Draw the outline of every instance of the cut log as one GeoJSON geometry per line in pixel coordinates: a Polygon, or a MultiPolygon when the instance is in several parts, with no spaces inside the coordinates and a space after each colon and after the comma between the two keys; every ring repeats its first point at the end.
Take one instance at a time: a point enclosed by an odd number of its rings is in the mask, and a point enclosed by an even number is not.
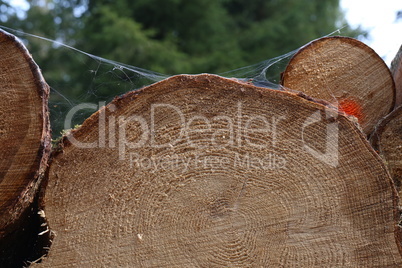
{"type": "Polygon", "coordinates": [[[387,167],[393,179],[400,196],[402,193],[402,105],[386,117],[377,127],[375,131],[370,139],[373,146],[379,153],[385,161],[387,167]]]}
{"type": "Polygon", "coordinates": [[[395,82],[396,94],[396,98],[395,107],[398,107],[402,105],[402,46],[401,46],[391,64],[391,71],[395,82]]]}
{"type": "MultiPolygon", "coordinates": [[[[20,227],[21,216],[33,201],[46,168],[51,144],[47,103],[48,99],[49,89],[42,76],[39,69],[22,43],[12,35],[0,30],[0,150],[1,154],[0,169],[0,239],[4,238],[8,233],[20,227]]],[[[9,243],[6,247],[10,247],[9,243]]]]}
{"type": "Polygon", "coordinates": [[[228,267],[339,267],[343,266],[364,267],[397,267],[402,265],[396,191],[383,163],[353,122],[333,110],[292,93],[257,87],[213,75],[186,76],[179,75],[120,97],[101,109],[63,139],[62,150],[55,154],[49,168],[46,191],[42,201],[49,226],[54,236],[48,255],[33,267],[228,267]]]}
{"type": "Polygon", "coordinates": [[[382,59],[372,49],[356,39],[344,37],[326,37],[311,42],[298,51],[290,61],[282,76],[282,85],[289,89],[303,92],[311,97],[326,100],[337,106],[340,110],[357,118],[365,134],[369,134],[373,131],[376,124],[393,109],[395,101],[395,86],[390,71],[382,59]]]}

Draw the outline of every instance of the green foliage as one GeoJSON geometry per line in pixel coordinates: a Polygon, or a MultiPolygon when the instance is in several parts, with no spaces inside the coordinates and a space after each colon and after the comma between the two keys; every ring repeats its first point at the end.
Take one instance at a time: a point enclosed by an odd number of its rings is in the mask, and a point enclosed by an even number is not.
{"type": "MultiPolygon", "coordinates": [[[[90,0],[86,1],[74,0],[36,0],[31,2],[25,18],[18,15],[18,10],[8,5],[8,1],[0,1],[3,10],[8,10],[0,18],[3,25],[37,35],[51,38],[95,55],[142,68],[167,74],[210,72],[218,73],[245,66],[289,52],[316,38],[326,35],[344,26],[340,34],[354,37],[363,33],[358,29],[351,29],[346,25],[339,7],[339,0],[313,0],[309,1],[289,0],[199,0],[195,1],[181,0],[90,0]]],[[[100,99],[109,100],[113,96],[142,85],[141,81],[116,89],[116,84],[131,77],[118,76],[106,70],[111,66],[104,66],[85,56],[40,40],[28,39],[28,48],[41,68],[47,81],[55,90],[62,91],[60,95],[52,94],[51,103],[63,103],[63,99],[68,99],[70,103],[58,104],[51,107],[53,113],[63,113],[72,104],[86,101],[95,102],[100,99]],[[59,90],[68,86],[68,91],[59,90]],[[100,76],[102,70],[105,75],[100,76]]],[[[62,120],[53,116],[52,121],[56,136],[62,128],[62,120]]]]}
{"type": "MultiPolygon", "coordinates": [[[[351,30],[345,23],[337,0],[315,0],[309,1],[287,0],[199,0],[195,1],[181,0],[138,0],[134,1],[124,0],[90,0],[84,3],[78,0],[30,1],[30,7],[24,19],[18,18],[15,11],[8,11],[7,20],[4,24],[34,34],[48,37],[77,47],[92,54],[148,69],[168,74],[210,72],[217,73],[250,64],[291,51],[311,40],[330,33],[345,25],[342,35],[356,36],[361,33],[359,29],[351,30]]],[[[49,55],[51,43],[44,47],[43,41],[38,48],[30,42],[30,50],[41,51],[37,60],[43,68],[59,72],[59,58],[63,55],[49,55]]],[[[0,5],[7,6],[7,1],[0,1],[0,5]]]]}
{"type": "Polygon", "coordinates": [[[120,16],[116,11],[110,9],[106,6],[102,6],[91,12],[91,16],[86,19],[86,26],[83,32],[85,42],[81,45],[88,48],[92,54],[101,55],[105,58],[109,58],[121,62],[127,61],[127,59],[131,59],[130,64],[143,67],[154,71],[170,73],[180,68],[179,64],[185,60],[185,54],[177,49],[174,43],[167,40],[157,40],[153,38],[155,34],[152,29],[145,29],[137,22],[129,17],[120,16]],[[92,44],[100,44],[95,46],[92,44]]]}

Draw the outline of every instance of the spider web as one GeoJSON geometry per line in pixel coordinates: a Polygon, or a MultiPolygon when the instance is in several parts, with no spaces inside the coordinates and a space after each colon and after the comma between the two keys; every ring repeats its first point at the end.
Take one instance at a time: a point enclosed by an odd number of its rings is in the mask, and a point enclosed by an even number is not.
{"type": "MultiPolygon", "coordinates": [[[[77,85],[77,75],[70,77],[70,73],[65,73],[62,67],[64,62],[60,63],[61,68],[52,70],[53,66],[39,66],[46,81],[50,87],[49,106],[53,140],[62,135],[62,131],[80,124],[98,109],[110,102],[116,97],[132,90],[136,90],[172,76],[164,74],[104,58],[84,52],[76,48],[55,40],[27,33],[6,27],[0,27],[20,38],[27,46],[34,59],[41,53],[62,53],[64,61],[73,61],[78,68],[86,71],[80,73],[78,77],[81,84],[77,85]],[[66,123],[68,112],[80,105],[76,111],[72,120],[66,123]],[[64,79],[52,79],[51,73],[61,72],[64,79]],[[29,48],[31,41],[36,41],[36,48],[29,48]]],[[[281,90],[280,83],[280,77],[290,59],[301,48],[297,48],[289,53],[248,66],[217,74],[224,77],[232,78],[251,83],[257,86],[281,90]]],[[[338,30],[326,36],[330,36],[339,33],[341,29],[338,30]]]]}

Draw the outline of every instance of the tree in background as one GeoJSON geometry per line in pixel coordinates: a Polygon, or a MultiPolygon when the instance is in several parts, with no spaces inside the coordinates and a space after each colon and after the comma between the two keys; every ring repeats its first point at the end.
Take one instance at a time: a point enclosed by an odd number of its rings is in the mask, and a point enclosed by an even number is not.
{"type": "Polygon", "coordinates": [[[85,44],[90,44],[94,41],[105,45],[92,48],[95,54],[117,59],[118,61],[130,59],[129,63],[151,69],[167,73],[191,73],[208,72],[215,73],[229,70],[277,56],[295,49],[311,40],[330,33],[346,24],[343,34],[355,37],[359,32],[348,28],[341,13],[338,0],[318,0],[308,1],[286,0],[280,1],[254,0],[250,1],[234,0],[200,0],[196,1],[176,0],[160,0],[115,1],[102,0],[88,2],[88,8],[84,14],[86,27],[82,30],[89,39],[85,40],[85,44]],[[144,51],[143,46],[147,44],[153,50],[155,41],[168,47],[171,55],[163,53],[155,60],[152,51],[144,51]],[[140,32],[145,33],[151,42],[136,42],[135,36],[140,32]],[[110,43],[112,31],[118,37],[114,42],[110,43]],[[164,58],[168,59],[169,64],[165,64],[164,58]],[[182,57],[176,57],[175,50],[182,57]]]}
{"type": "MultiPolygon", "coordinates": [[[[199,0],[195,1],[181,0],[90,0],[86,1],[74,0],[35,0],[29,2],[29,9],[22,15],[18,8],[10,6],[7,1],[0,1],[1,14],[0,19],[3,25],[37,35],[51,38],[95,55],[165,74],[192,73],[218,73],[245,66],[289,52],[316,38],[326,35],[342,27],[342,35],[355,37],[363,33],[358,29],[351,29],[345,22],[339,6],[339,0],[313,0],[309,1],[287,0],[199,0]]],[[[51,106],[52,112],[61,113],[74,103],[85,101],[95,102],[100,99],[110,100],[110,96],[115,96],[145,83],[140,82],[116,89],[116,84],[126,80],[136,79],[124,73],[120,75],[106,71],[95,80],[93,76],[99,74],[103,66],[99,63],[51,43],[30,38],[27,42],[28,47],[39,66],[43,69],[44,77],[54,90],[63,94],[53,94],[51,103],[62,102],[69,99],[70,104],[51,106]]],[[[52,122],[57,135],[62,128],[60,120],[53,115],[52,122]]]]}

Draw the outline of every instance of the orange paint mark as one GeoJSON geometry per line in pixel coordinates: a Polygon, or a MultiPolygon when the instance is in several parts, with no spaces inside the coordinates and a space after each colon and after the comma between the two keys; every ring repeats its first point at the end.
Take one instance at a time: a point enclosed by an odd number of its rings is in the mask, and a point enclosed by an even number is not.
{"type": "Polygon", "coordinates": [[[349,115],[355,116],[358,120],[360,122],[363,116],[363,115],[361,107],[356,101],[348,99],[344,99],[339,101],[339,110],[349,115]]]}

